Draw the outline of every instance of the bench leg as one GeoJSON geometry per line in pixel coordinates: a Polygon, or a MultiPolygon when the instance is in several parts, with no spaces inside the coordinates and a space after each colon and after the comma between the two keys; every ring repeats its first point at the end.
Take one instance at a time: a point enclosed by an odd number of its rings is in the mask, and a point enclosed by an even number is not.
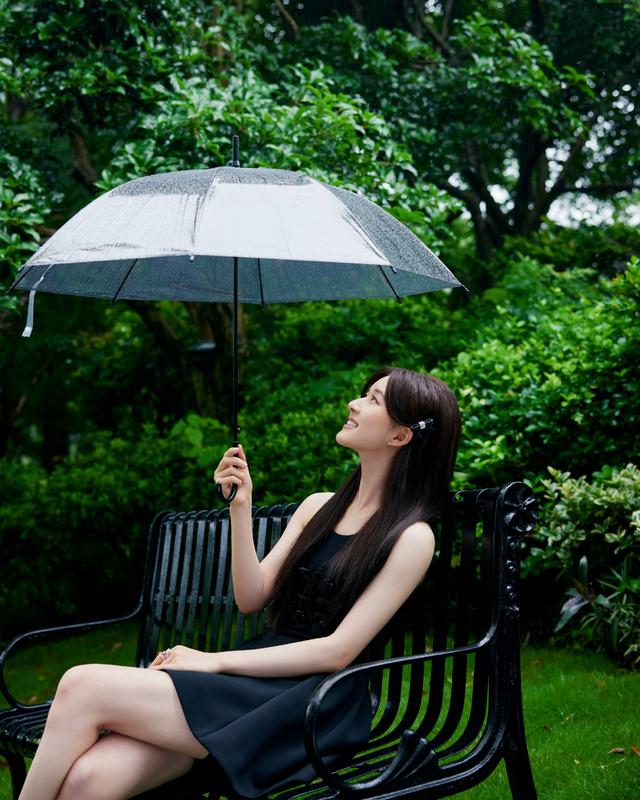
{"type": "Polygon", "coordinates": [[[511,716],[507,725],[503,751],[510,788],[514,800],[537,800],[537,794],[534,782],[526,740],[526,736],[518,672],[517,689],[517,699],[513,705],[511,716]]]}
{"type": "Polygon", "coordinates": [[[513,800],[537,800],[537,794],[534,782],[528,752],[525,745],[523,748],[514,749],[508,748],[504,755],[507,774],[512,795],[513,800]]]}
{"type": "Polygon", "coordinates": [[[6,760],[9,766],[12,785],[12,792],[13,800],[17,800],[26,778],[26,768],[24,758],[13,753],[3,753],[3,756],[6,760]]]}

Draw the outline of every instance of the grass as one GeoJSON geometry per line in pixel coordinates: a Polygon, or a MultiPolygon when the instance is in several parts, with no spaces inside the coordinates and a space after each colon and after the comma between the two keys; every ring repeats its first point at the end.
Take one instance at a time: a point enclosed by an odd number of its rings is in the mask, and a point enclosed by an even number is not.
{"type": "MultiPolygon", "coordinates": [[[[640,747],[640,675],[620,672],[612,662],[600,656],[567,650],[539,649],[531,647],[523,649],[523,693],[527,739],[534,777],[540,800],[637,800],[640,796],[640,759],[631,749],[631,744],[640,747]],[[626,754],[608,754],[613,747],[625,747],[626,754]]],[[[501,766],[484,784],[459,796],[469,800],[497,800],[510,797],[505,769],[501,766]]]]}
{"type": "MultiPolygon", "coordinates": [[[[640,759],[631,748],[631,744],[640,748],[640,675],[620,672],[613,663],[601,656],[574,651],[527,647],[523,651],[523,689],[527,737],[534,776],[540,800],[637,800],[640,796],[640,759]],[[625,754],[608,754],[613,747],[625,747],[625,754]]],[[[33,647],[15,655],[8,664],[7,675],[10,688],[22,701],[39,702],[50,697],[61,674],[72,664],[92,662],[132,664],[135,650],[135,630],[130,625],[33,647]]],[[[500,767],[481,786],[456,796],[464,800],[511,800],[505,769],[500,767]]],[[[8,770],[0,759],[0,800],[11,800],[11,791],[8,770]]]]}

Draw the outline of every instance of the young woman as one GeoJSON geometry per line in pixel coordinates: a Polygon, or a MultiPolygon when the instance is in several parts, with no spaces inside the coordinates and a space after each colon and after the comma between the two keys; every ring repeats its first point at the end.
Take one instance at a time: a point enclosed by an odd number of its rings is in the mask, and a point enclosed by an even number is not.
{"type": "MultiPolygon", "coordinates": [[[[190,771],[197,760],[243,797],[258,797],[288,781],[312,778],[301,735],[308,697],[324,676],[366,656],[367,647],[382,633],[424,577],[434,552],[434,537],[428,521],[440,512],[452,475],[460,429],[458,406],[449,388],[439,379],[399,368],[384,368],[369,378],[360,397],[348,403],[349,417],[335,441],[358,452],[360,465],[336,493],[313,493],[300,504],[273,550],[259,563],[253,543],[251,511],[252,483],[243,447],[227,449],[213,476],[226,492],[233,483],[238,489],[231,506],[233,586],[238,607],[245,614],[269,606],[270,629],[233,652],[207,653],[178,645],[160,653],[147,669],[95,664],[73,667],[60,681],[38,749],[19,800],[121,800],[153,788],[190,771]]],[[[321,715],[320,748],[328,763],[366,743],[372,714],[366,683],[357,679],[341,682],[327,699],[321,715]]]]}

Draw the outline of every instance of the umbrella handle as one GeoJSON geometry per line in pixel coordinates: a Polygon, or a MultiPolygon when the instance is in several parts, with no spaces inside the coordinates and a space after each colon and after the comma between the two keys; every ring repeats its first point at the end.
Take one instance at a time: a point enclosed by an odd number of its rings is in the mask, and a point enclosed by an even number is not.
{"type": "Polygon", "coordinates": [[[229,496],[224,495],[223,489],[221,484],[217,483],[216,486],[216,490],[219,498],[225,503],[230,504],[234,498],[237,492],[237,487],[235,484],[231,484],[229,496]]]}

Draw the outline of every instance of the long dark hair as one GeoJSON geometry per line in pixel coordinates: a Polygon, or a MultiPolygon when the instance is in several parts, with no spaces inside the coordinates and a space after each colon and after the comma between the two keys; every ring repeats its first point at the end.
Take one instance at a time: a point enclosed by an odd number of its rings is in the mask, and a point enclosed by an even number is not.
{"type": "MultiPolygon", "coordinates": [[[[379,509],[327,564],[327,577],[335,582],[334,613],[327,627],[333,630],[384,563],[397,539],[406,528],[417,521],[430,520],[441,512],[446,498],[453,471],[460,433],[460,415],[456,399],[447,385],[436,377],[401,368],[384,367],[373,374],[363,386],[362,397],[378,379],[389,376],[384,399],[387,411],[394,422],[408,426],[426,420],[434,421],[422,431],[415,431],[412,440],[399,448],[390,465],[379,509]]],[[[270,622],[276,629],[285,622],[291,598],[295,566],[334,530],[355,497],[360,483],[361,469],[359,465],[338,490],[309,521],[290,550],[279,573],[269,611],[270,622]]]]}

